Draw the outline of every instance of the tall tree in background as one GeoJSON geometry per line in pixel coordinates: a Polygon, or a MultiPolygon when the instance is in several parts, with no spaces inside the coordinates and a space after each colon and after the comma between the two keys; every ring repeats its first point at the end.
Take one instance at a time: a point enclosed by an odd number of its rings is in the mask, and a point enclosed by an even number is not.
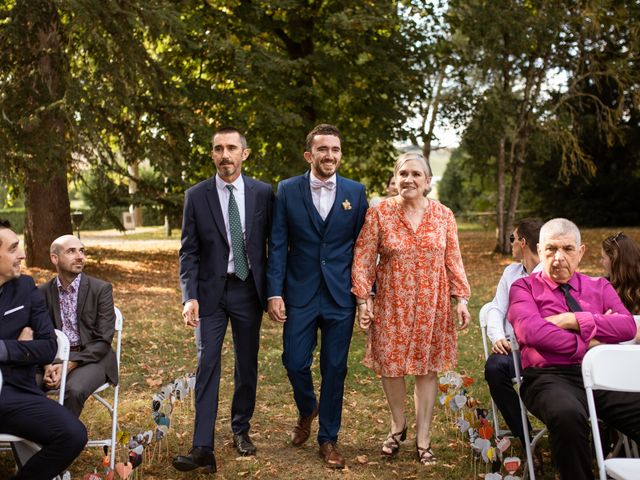
{"type": "Polygon", "coordinates": [[[0,33],[0,62],[3,66],[0,81],[2,88],[0,99],[1,122],[0,135],[0,148],[3,152],[0,171],[4,181],[20,182],[23,186],[27,211],[25,226],[25,246],[30,265],[44,265],[49,262],[48,248],[54,237],[71,231],[70,213],[67,184],[68,166],[70,162],[73,132],[72,115],[65,103],[68,79],[69,65],[65,50],[67,39],[56,7],[51,0],[18,0],[10,11],[4,10],[0,33]]]}
{"type": "Polygon", "coordinates": [[[596,170],[593,160],[581,144],[579,136],[581,117],[572,106],[572,99],[578,99],[581,104],[593,104],[597,115],[598,133],[609,136],[615,132],[622,113],[618,104],[604,103],[596,95],[587,95],[580,86],[603,76],[609,77],[617,83],[620,92],[630,87],[627,63],[611,58],[603,63],[592,61],[603,46],[602,40],[613,30],[626,30],[624,7],[612,8],[614,2],[513,1],[501,0],[493,2],[457,0],[450,2],[449,18],[456,31],[468,38],[463,53],[467,70],[474,75],[479,88],[470,100],[472,116],[465,139],[469,152],[476,148],[471,144],[479,140],[483,145],[488,139],[480,137],[488,122],[497,122],[485,129],[493,135],[496,183],[497,187],[496,208],[498,235],[496,251],[509,252],[508,237],[513,225],[518,204],[532,136],[536,134],[546,136],[548,142],[558,147],[562,160],[557,173],[562,177],[573,175],[593,176],[596,170]]]}
{"type": "MultiPolygon", "coordinates": [[[[97,186],[121,182],[131,176],[126,166],[148,161],[156,174],[150,181],[139,179],[135,202],[161,204],[167,210],[178,211],[185,186],[210,175],[209,145],[212,128],[230,123],[247,132],[253,151],[247,170],[255,176],[273,182],[307,168],[301,157],[305,134],[318,122],[336,123],[345,134],[345,173],[370,182],[392,163],[392,144],[408,118],[407,102],[419,88],[397,2],[365,1],[242,0],[234,3],[219,0],[172,2],[164,0],[121,2],[114,0],[22,0],[0,2],[0,59],[4,67],[0,76],[0,142],[3,179],[24,189],[28,214],[26,229],[28,265],[48,265],[47,247],[54,236],[71,231],[67,185],[70,176],[85,176],[88,166],[97,186]]],[[[107,208],[110,196],[95,192],[107,208]]]]}
{"type": "Polygon", "coordinates": [[[193,47],[187,56],[199,59],[188,80],[197,90],[224,93],[227,109],[215,104],[202,102],[204,113],[214,125],[233,124],[246,131],[254,151],[246,167],[252,175],[273,182],[305,170],[306,164],[302,158],[305,134],[318,122],[335,123],[344,133],[344,173],[362,178],[375,174],[380,164],[391,161],[392,141],[397,137],[409,114],[405,107],[408,98],[418,87],[413,80],[414,71],[409,56],[409,43],[403,35],[397,2],[344,0],[303,1],[299,0],[243,0],[235,4],[208,2],[191,14],[189,19],[202,26],[199,31],[194,29],[188,46],[193,47]],[[227,32],[223,43],[207,40],[218,31],[227,32]]]}
{"type": "Polygon", "coordinates": [[[26,206],[25,241],[28,266],[49,266],[48,247],[54,238],[71,230],[68,182],[77,165],[107,165],[110,170],[126,172],[126,163],[162,153],[163,158],[170,157],[174,148],[162,138],[161,120],[169,97],[164,79],[169,78],[150,54],[147,47],[157,41],[162,31],[173,31],[169,27],[174,19],[163,1],[150,1],[140,5],[113,1],[71,0],[20,0],[0,3],[0,61],[3,67],[0,77],[0,149],[4,152],[1,161],[3,180],[23,188],[26,206]]]}

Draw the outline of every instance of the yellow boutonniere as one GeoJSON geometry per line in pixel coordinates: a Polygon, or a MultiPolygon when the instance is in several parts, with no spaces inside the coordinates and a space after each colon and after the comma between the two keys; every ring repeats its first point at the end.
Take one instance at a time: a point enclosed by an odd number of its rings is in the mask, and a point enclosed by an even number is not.
{"type": "Polygon", "coordinates": [[[351,210],[352,208],[350,203],[348,199],[346,199],[342,202],[342,206],[344,210],[351,210]]]}

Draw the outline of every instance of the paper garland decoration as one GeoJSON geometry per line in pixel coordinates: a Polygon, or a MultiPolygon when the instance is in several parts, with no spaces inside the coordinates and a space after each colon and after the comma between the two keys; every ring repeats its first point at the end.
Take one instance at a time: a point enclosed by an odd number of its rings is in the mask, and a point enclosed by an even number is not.
{"type": "Polygon", "coordinates": [[[494,471],[485,475],[486,480],[520,480],[520,478],[512,475],[521,467],[521,460],[517,457],[508,457],[503,459],[505,470],[510,473],[505,477],[494,470],[500,470],[500,465],[504,452],[508,450],[511,445],[509,438],[496,438],[488,410],[478,407],[479,403],[474,397],[469,396],[467,388],[474,384],[473,377],[463,376],[456,372],[447,372],[439,378],[438,388],[441,393],[439,403],[444,407],[448,414],[451,413],[451,419],[462,435],[468,435],[469,443],[473,453],[472,458],[481,458],[486,465],[491,464],[494,471]]]}
{"type": "Polygon", "coordinates": [[[167,434],[171,424],[171,416],[174,410],[174,406],[186,400],[189,395],[195,388],[195,374],[191,373],[178,378],[171,383],[165,385],[156,393],[152,397],[151,404],[152,418],[156,428],[133,435],[124,430],[119,430],[116,435],[116,444],[113,448],[120,446],[127,452],[125,461],[117,462],[112,470],[110,466],[110,459],[107,446],[101,467],[102,473],[98,473],[98,469],[84,475],[82,480],[125,480],[138,472],[138,467],[146,461],[151,461],[156,450],[159,456],[162,449],[162,442],[166,443],[168,453],[167,434]],[[148,451],[151,446],[151,452],[148,451]]]}

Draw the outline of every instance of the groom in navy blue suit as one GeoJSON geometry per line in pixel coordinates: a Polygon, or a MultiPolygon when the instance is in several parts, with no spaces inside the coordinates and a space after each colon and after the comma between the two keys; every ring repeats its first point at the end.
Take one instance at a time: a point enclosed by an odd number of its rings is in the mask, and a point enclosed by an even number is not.
{"type": "Polygon", "coordinates": [[[340,132],[332,125],[322,124],[315,127],[307,136],[304,157],[311,167],[308,173],[282,181],[278,186],[269,246],[267,278],[268,312],[272,319],[284,323],[283,336],[283,362],[290,380],[299,414],[298,422],[291,434],[293,445],[301,445],[308,439],[313,419],[319,414],[318,444],[326,465],[331,468],[344,468],[345,462],[336,445],[341,418],[344,383],[347,371],[347,360],[354,322],[355,300],[351,292],[351,267],[353,256],[353,247],[363,224],[368,205],[363,185],[336,174],[342,156],[340,132]],[[319,402],[316,396],[311,373],[313,353],[317,343],[318,327],[321,332],[320,368],[322,377],[319,402]]]}
{"type": "Polygon", "coordinates": [[[266,301],[266,250],[271,221],[274,194],[271,186],[241,174],[242,164],[249,154],[245,137],[235,128],[224,128],[217,131],[212,138],[212,156],[217,174],[187,190],[185,198],[180,256],[180,281],[184,305],[183,320],[188,327],[197,327],[200,353],[196,378],[195,395],[196,413],[192,448],[189,454],[177,456],[172,465],[182,472],[204,467],[209,472],[216,472],[216,464],[213,452],[215,424],[217,415],[222,346],[228,323],[231,322],[235,357],[234,392],[231,409],[231,424],[234,444],[240,455],[255,455],[256,449],[249,436],[250,421],[255,408],[260,327],[266,301]]]}

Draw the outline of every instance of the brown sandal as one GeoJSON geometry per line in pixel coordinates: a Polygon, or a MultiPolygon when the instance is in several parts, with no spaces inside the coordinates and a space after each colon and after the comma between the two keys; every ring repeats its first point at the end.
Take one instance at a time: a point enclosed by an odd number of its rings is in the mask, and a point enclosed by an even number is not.
{"type": "Polygon", "coordinates": [[[427,448],[419,447],[416,443],[416,448],[419,462],[426,466],[434,466],[437,462],[437,458],[433,452],[430,444],[427,448]]]}
{"type": "Polygon", "coordinates": [[[407,432],[407,423],[405,418],[405,425],[402,431],[394,433],[389,433],[382,445],[381,454],[387,457],[392,457],[398,454],[400,447],[400,442],[406,440],[407,432]]]}

